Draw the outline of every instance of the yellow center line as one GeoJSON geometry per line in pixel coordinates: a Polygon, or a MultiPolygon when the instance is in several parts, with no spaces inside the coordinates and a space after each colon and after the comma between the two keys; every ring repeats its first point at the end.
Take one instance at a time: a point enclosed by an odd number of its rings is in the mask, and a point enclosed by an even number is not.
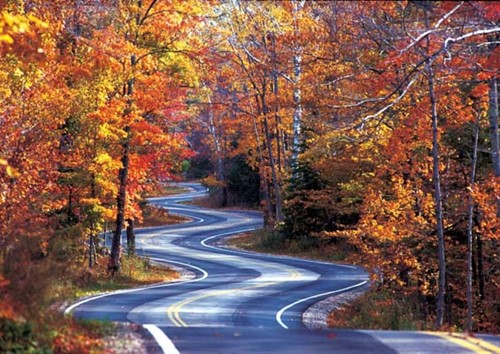
{"type": "MultiPolygon", "coordinates": [[[[277,284],[280,282],[267,282],[265,283],[237,288],[222,290],[215,290],[208,293],[189,297],[170,306],[167,310],[167,314],[169,319],[175,326],[180,327],[188,327],[188,324],[181,318],[180,314],[182,307],[196,301],[210,297],[222,295],[231,293],[237,291],[253,289],[265,287],[277,284]]],[[[294,269],[286,269],[292,278],[298,278],[302,275],[298,270],[294,269]]],[[[267,264],[266,267],[276,268],[280,270],[284,269],[279,265],[267,264]]],[[[247,263],[251,263],[261,265],[259,262],[247,261],[247,263]]]]}
{"type": "Polygon", "coordinates": [[[277,284],[279,282],[268,282],[265,283],[243,287],[230,289],[220,290],[215,290],[206,294],[197,295],[197,296],[190,297],[173,305],[168,308],[167,313],[170,320],[178,327],[188,327],[187,323],[183,321],[180,315],[181,308],[189,304],[199,300],[215,296],[223,295],[238,291],[261,288],[277,284]]]}
{"type": "Polygon", "coordinates": [[[440,337],[453,343],[479,354],[500,354],[500,347],[493,344],[480,339],[468,336],[450,333],[434,332],[425,332],[428,334],[440,337]]]}

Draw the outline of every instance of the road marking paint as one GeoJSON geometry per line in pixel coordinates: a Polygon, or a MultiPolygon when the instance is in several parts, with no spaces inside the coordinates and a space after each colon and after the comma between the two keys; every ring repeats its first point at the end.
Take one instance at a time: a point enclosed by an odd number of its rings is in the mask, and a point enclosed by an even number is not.
{"type": "Polygon", "coordinates": [[[180,313],[181,309],[185,306],[196,301],[211,297],[223,295],[232,293],[238,291],[254,289],[265,287],[273,285],[278,284],[278,282],[270,282],[243,287],[220,290],[215,290],[205,294],[202,294],[190,297],[170,306],[167,311],[168,316],[171,321],[178,327],[190,327],[186,322],[181,319],[180,313]]]}
{"type": "Polygon", "coordinates": [[[208,277],[208,272],[199,267],[191,265],[186,263],[175,261],[159,258],[155,258],[149,258],[158,261],[162,261],[166,263],[172,263],[177,264],[196,269],[202,273],[202,277],[181,281],[170,283],[160,284],[154,285],[131,289],[127,289],[115,291],[111,292],[90,297],[73,304],[65,309],[64,314],[67,315],[73,310],[77,307],[85,303],[102,298],[113,295],[133,292],[150,289],[172,286],[191,282],[200,281],[208,277]]]}
{"type": "Polygon", "coordinates": [[[306,298],[301,299],[290,304],[284,307],[276,313],[276,320],[283,328],[288,329],[290,328],[283,322],[281,318],[284,312],[296,305],[301,303],[312,299],[329,295],[333,295],[333,294],[349,290],[359,287],[367,283],[369,281],[363,281],[352,286],[332,291],[314,295],[306,298]]]}
{"type": "Polygon", "coordinates": [[[150,324],[146,324],[142,327],[149,331],[165,354],[181,354],[170,339],[160,328],[155,325],[150,324]]]}
{"type": "MultiPolygon", "coordinates": [[[[200,300],[210,297],[222,295],[237,291],[253,289],[275,285],[281,282],[269,282],[245,287],[221,290],[215,290],[211,292],[187,298],[172,305],[167,310],[168,317],[173,324],[178,327],[188,327],[188,324],[182,319],[180,314],[182,307],[194,302],[200,300]]],[[[292,278],[299,278],[302,274],[297,270],[284,268],[282,265],[269,263],[266,265],[271,268],[275,268],[286,271],[290,274],[292,278]]],[[[234,234],[234,231],[229,233],[224,233],[211,236],[201,241],[201,244],[207,248],[218,249],[217,247],[205,244],[209,240],[227,235],[234,234]]],[[[245,259],[245,262],[262,265],[254,260],[245,259]]],[[[238,233],[249,231],[255,229],[239,230],[238,233]]]]}
{"type": "MultiPolygon", "coordinates": [[[[224,233],[211,236],[202,240],[201,244],[205,247],[217,250],[221,250],[242,256],[253,255],[250,253],[237,251],[235,250],[222,249],[211,245],[206,244],[206,242],[216,238],[233,234],[235,233],[233,232],[229,233],[224,233]]],[[[289,269],[285,268],[282,264],[276,264],[271,260],[266,260],[267,266],[271,268],[275,268],[281,270],[285,270],[290,273],[292,278],[298,278],[302,275],[301,272],[296,269],[289,269]]],[[[253,264],[263,265],[261,263],[253,259],[246,258],[245,262],[253,264]]],[[[237,233],[240,233],[249,231],[256,230],[255,228],[250,228],[252,229],[247,229],[238,231],[237,233]]],[[[291,268],[295,268],[297,267],[291,266],[287,266],[291,268]]]]}
{"type": "Polygon", "coordinates": [[[493,344],[480,339],[464,335],[457,334],[453,333],[435,332],[423,332],[430,335],[437,336],[455,344],[468,349],[475,353],[482,354],[500,354],[500,347],[493,344]]]}
{"type": "Polygon", "coordinates": [[[232,253],[246,253],[233,250],[224,249],[210,245],[209,245],[205,242],[207,242],[215,238],[237,234],[256,230],[260,228],[247,228],[249,229],[245,229],[229,232],[223,233],[211,236],[202,240],[201,245],[208,248],[218,250],[228,251],[232,253]]]}
{"type": "MultiPolygon", "coordinates": [[[[262,256],[262,254],[258,254],[256,253],[236,250],[224,248],[221,248],[206,244],[206,242],[219,237],[232,235],[242,233],[244,232],[257,230],[262,228],[250,228],[248,229],[240,230],[236,232],[231,232],[215,235],[207,238],[201,241],[201,244],[206,247],[217,250],[221,250],[227,252],[244,255],[258,255],[262,256]]],[[[263,254],[270,258],[284,259],[291,260],[299,260],[302,262],[332,265],[345,268],[354,269],[360,268],[356,266],[327,262],[314,260],[304,259],[299,259],[287,256],[273,255],[269,255],[263,254]]]]}

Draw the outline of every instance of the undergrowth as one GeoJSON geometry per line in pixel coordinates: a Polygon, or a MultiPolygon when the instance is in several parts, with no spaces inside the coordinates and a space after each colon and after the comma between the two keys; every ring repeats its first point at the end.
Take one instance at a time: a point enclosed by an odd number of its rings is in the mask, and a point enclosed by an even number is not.
{"type": "Polygon", "coordinates": [[[113,333],[115,325],[113,323],[98,321],[80,321],[63,315],[63,311],[67,304],[63,306],[63,299],[73,299],[114,290],[137,287],[160,282],[170,281],[177,278],[178,274],[173,270],[152,264],[145,258],[134,256],[130,257],[124,256],[122,260],[122,272],[111,277],[107,272],[107,257],[101,257],[95,267],[90,269],[81,266],[68,269],[64,276],[53,282],[46,298],[40,300],[38,307],[39,315],[19,315],[23,312],[19,307],[14,311],[0,311],[0,353],[99,353],[103,352],[104,343],[102,338],[113,333]]]}
{"type": "Polygon", "coordinates": [[[374,288],[361,295],[350,303],[330,313],[327,320],[329,327],[359,329],[358,328],[380,330],[429,330],[433,329],[433,323],[424,320],[421,315],[422,311],[419,307],[420,302],[415,298],[402,293],[392,292],[383,288],[374,288]]]}

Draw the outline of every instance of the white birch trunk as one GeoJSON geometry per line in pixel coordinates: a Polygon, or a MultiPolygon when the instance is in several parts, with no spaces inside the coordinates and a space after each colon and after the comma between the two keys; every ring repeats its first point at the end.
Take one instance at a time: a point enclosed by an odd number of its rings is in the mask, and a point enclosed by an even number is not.
{"type": "MultiPolygon", "coordinates": [[[[292,179],[295,180],[299,178],[298,165],[298,157],[302,148],[302,95],[300,86],[301,82],[302,67],[301,63],[302,59],[301,53],[303,48],[297,43],[294,49],[293,64],[294,69],[293,84],[293,100],[294,104],[293,123],[293,141],[291,162],[292,174],[292,179]]],[[[298,34],[299,28],[297,21],[297,17],[304,4],[304,1],[295,1],[293,10],[294,14],[294,22],[295,20],[294,29],[295,33],[298,34]]]]}
{"type": "MultiPolygon", "coordinates": [[[[498,80],[495,76],[490,82],[489,99],[489,112],[490,130],[491,150],[491,154],[494,173],[495,177],[500,177],[500,155],[499,148],[500,150],[499,133],[499,113],[498,100],[499,96],[498,87],[498,80]]],[[[497,217],[500,217],[500,197],[497,196],[497,217]]]]}
{"type": "Polygon", "coordinates": [[[437,107],[434,85],[434,74],[432,68],[432,62],[426,63],[426,71],[428,76],[429,94],[431,105],[432,133],[433,141],[432,151],[433,161],[433,177],[436,219],[436,225],[438,241],[438,269],[439,267],[438,282],[437,309],[436,325],[438,328],[443,325],[446,288],[446,271],[445,248],[443,221],[442,192],[441,189],[441,178],[439,168],[440,163],[439,142],[438,120],[437,107]]]}

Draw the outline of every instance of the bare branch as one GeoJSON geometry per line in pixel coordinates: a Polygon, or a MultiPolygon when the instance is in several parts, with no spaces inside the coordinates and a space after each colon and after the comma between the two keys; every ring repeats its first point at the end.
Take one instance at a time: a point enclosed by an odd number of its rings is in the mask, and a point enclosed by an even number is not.
{"type": "Polygon", "coordinates": [[[500,27],[493,27],[495,28],[483,29],[467,33],[461,36],[453,38],[452,37],[448,37],[445,41],[444,43],[443,50],[447,50],[450,45],[454,43],[471,37],[480,35],[493,33],[498,32],[500,32],[500,27]]]}
{"type": "Polygon", "coordinates": [[[461,2],[437,21],[433,29],[428,30],[419,35],[418,37],[414,38],[411,35],[410,37],[415,40],[400,52],[403,53],[407,51],[413,47],[428,36],[429,35],[437,31],[442,23],[447,19],[455,12],[465,3],[461,2]]]}
{"type": "Polygon", "coordinates": [[[414,84],[418,77],[418,75],[412,78],[412,79],[404,89],[403,92],[390,103],[375,113],[364,117],[362,118],[362,122],[359,130],[363,129],[364,123],[371,119],[375,118],[379,116],[399,102],[406,94],[410,87],[414,84]]]}

